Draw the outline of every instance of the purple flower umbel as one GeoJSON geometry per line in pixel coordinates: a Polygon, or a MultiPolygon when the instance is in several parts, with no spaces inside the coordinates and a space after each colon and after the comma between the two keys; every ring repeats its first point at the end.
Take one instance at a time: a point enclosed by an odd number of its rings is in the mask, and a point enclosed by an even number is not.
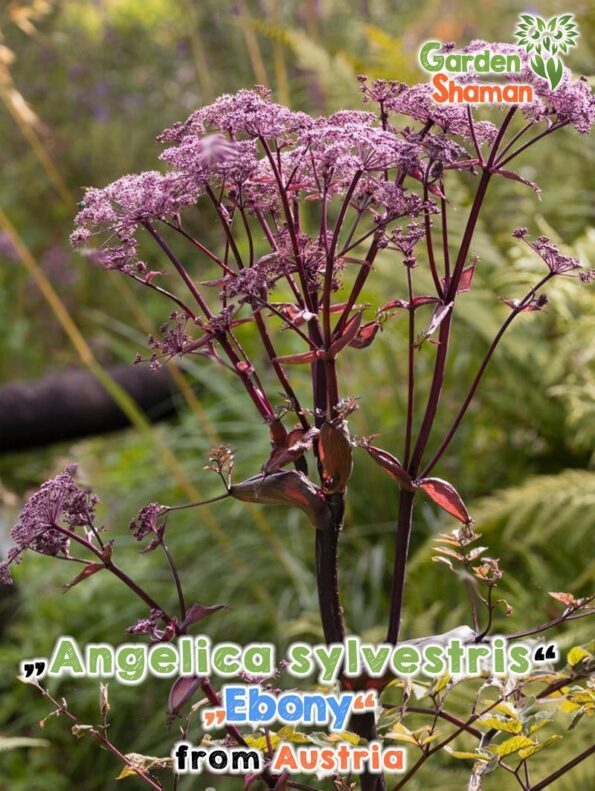
{"type": "Polygon", "coordinates": [[[595,270],[584,268],[581,262],[576,258],[563,255],[555,244],[546,236],[540,236],[533,242],[528,241],[526,237],[527,232],[525,228],[521,228],[516,230],[513,234],[516,238],[521,238],[544,262],[550,271],[552,275],[564,275],[573,277],[577,277],[584,283],[592,282],[595,277],[595,270]]]}
{"type": "Polygon", "coordinates": [[[8,551],[7,560],[0,565],[0,576],[5,581],[9,580],[9,565],[18,561],[22,553],[29,549],[44,555],[68,557],[70,541],[67,532],[63,532],[61,528],[71,531],[81,528],[89,529],[93,523],[98,497],[88,490],[81,487],[73,480],[77,468],[73,465],[66,468],[65,472],[48,481],[27,500],[10,534],[14,544],[8,551]]]}

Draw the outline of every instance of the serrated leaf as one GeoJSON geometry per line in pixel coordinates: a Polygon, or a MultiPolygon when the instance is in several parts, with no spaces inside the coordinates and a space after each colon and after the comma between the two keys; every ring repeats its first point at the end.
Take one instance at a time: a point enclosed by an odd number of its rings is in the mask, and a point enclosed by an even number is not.
{"type": "Polygon", "coordinates": [[[279,741],[301,744],[310,743],[310,739],[308,735],[295,730],[292,726],[283,726],[278,732],[279,741]]]}
{"type": "Polygon", "coordinates": [[[273,749],[279,744],[280,739],[277,733],[270,731],[268,735],[268,741],[266,735],[245,735],[244,740],[248,746],[256,750],[267,751],[269,742],[273,749]]]}
{"type": "Polygon", "coordinates": [[[432,690],[432,693],[435,694],[441,691],[446,688],[451,680],[451,676],[447,674],[447,675],[442,676],[436,681],[435,685],[432,690]]]}
{"type": "Polygon", "coordinates": [[[591,658],[591,654],[584,648],[579,646],[575,646],[568,652],[567,657],[567,662],[573,667],[578,664],[584,659],[591,658]]]}
{"type": "Polygon", "coordinates": [[[412,736],[407,734],[395,733],[391,731],[385,735],[385,739],[412,744],[419,747],[417,740],[412,736]]]}
{"type": "Polygon", "coordinates": [[[436,731],[436,732],[423,738],[420,742],[422,746],[425,746],[431,743],[440,737],[440,731],[436,731]]]}
{"type": "Polygon", "coordinates": [[[570,696],[570,701],[576,704],[589,706],[595,708],[595,689],[586,689],[580,692],[572,693],[570,696]]]}
{"type": "Polygon", "coordinates": [[[500,757],[504,757],[515,753],[522,749],[528,748],[533,746],[537,743],[527,737],[522,735],[516,735],[509,739],[508,739],[501,743],[490,748],[492,752],[500,757]]]}
{"type": "Polygon", "coordinates": [[[522,749],[518,751],[519,758],[526,759],[546,748],[558,741],[562,738],[558,735],[552,735],[542,742],[530,747],[522,749]]]}
{"type": "Polygon", "coordinates": [[[553,721],[553,711],[551,710],[543,709],[530,716],[525,719],[524,724],[525,731],[530,735],[536,732],[553,721]]]}
{"type": "Polygon", "coordinates": [[[343,731],[341,732],[335,732],[328,734],[324,732],[314,732],[310,734],[310,741],[318,746],[325,747],[330,744],[336,744],[340,742],[347,742],[353,745],[358,745],[360,741],[360,737],[355,733],[348,731],[343,731]]]}
{"type": "Polygon", "coordinates": [[[490,755],[478,752],[469,752],[452,750],[447,745],[444,749],[449,752],[452,757],[462,760],[476,760],[483,761],[487,763],[491,760],[492,756],[490,755]]]}
{"type": "Polygon", "coordinates": [[[359,735],[350,731],[343,731],[335,734],[331,734],[331,739],[338,741],[345,741],[353,745],[358,745],[360,741],[359,735]]]}
{"type": "Polygon", "coordinates": [[[520,720],[520,715],[516,708],[511,704],[505,701],[501,701],[497,706],[496,705],[494,710],[501,713],[505,714],[506,716],[516,720],[520,720]]]}
{"type": "Polygon", "coordinates": [[[478,720],[478,725],[490,729],[495,729],[499,731],[514,734],[519,734],[522,729],[522,724],[520,720],[510,719],[502,719],[495,717],[485,717],[478,720]]]}

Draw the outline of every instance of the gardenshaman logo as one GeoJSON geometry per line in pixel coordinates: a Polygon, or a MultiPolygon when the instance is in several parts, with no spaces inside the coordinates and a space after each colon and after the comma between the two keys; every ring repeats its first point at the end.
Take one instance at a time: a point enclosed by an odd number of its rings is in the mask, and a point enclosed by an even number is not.
{"type": "Polygon", "coordinates": [[[576,45],[578,30],[572,14],[566,14],[545,20],[538,16],[527,14],[521,14],[514,34],[518,41],[518,48],[522,47],[531,57],[529,63],[510,45],[487,45],[483,50],[455,52],[452,45],[445,45],[438,41],[426,41],[419,51],[419,61],[422,68],[432,75],[431,83],[434,89],[431,99],[440,104],[532,104],[534,95],[534,88],[531,84],[511,81],[496,83],[472,82],[471,75],[494,74],[510,76],[521,73],[529,68],[541,79],[547,81],[550,89],[555,90],[563,78],[564,68],[559,53],[565,54],[576,45]],[[457,75],[470,75],[460,83],[450,77],[457,75]]]}
{"type": "Polygon", "coordinates": [[[548,81],[552,90],[557,87],[563,77],[563,63],[557,55],[558,52],[567,53],[569,49],[575,46],[578,35],[578,29],[571,14],[553,17],[546,22],[542,17],[522,13],[517,29],[514,34],[518,41],[519,45],[523,46],[528,54],[535,53],[530,62],[531,69],[539,76],[548,81]]]}

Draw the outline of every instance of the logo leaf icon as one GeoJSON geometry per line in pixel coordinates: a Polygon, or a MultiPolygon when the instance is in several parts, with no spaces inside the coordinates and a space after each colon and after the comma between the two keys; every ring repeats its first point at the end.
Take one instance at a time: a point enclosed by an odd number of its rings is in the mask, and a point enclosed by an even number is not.
{"type": "Polygon", "coordinates": [[[545,64],[544,60],[541,55],[537,54],[531,61],[531,68],[536,74],[544,79],[547,79],[547,76],[545,68],[545,64]]]}
{"type": "Polygon", "coordinates": [[[547,60],[546,67],[547,76],[553,91],[561,81],[563,74],[563,66],[562,62],[558,57],[553,56],[547,60]]]}

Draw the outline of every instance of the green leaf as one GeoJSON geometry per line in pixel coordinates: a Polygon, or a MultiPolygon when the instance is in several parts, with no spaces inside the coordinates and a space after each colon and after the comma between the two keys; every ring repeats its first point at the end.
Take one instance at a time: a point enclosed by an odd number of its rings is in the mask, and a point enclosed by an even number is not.
{"type": "Polygon", "coordinates": [[[533,746],[537,743],[523,735],[518,735],[490,748],[493,752],[500,757],[504,757],[515,753],[521,749],[525,749],[533,746]]]}
{"type": "Polygon", "coordinates": [[[432,693],[435,694],[441,691],[448,685],[451,680],[451,676],[447,674],[438,678],[433,689],[432,688],[432,693]]]}
{"type": "Polygon", "coordinates": [[[518,751],[519,758],[526,759],[530,757],[540,751],[547,748],[556,742],[561,738],[559,735],[552,735],[542,742],[534,745],[531,747],[524,748],[518,751]]]}
{"type": "Polygon", "coordinates": [[[344,731],[340,732],[334,732],[330,734],[323,732],[315,732],[311,733],[309,738],[311,742],[317,746],[326,747],[330,744],[336,744],[340,742],[347,742],[353,745],[358,745],[360,741],[360,737],[355,733],[348,731],[344,731]]]}
{"type": "Polygon", "coordinates": [[[518,734],[522,729],[522,724],[520,720],[503,719],[495,717],[487,717],[479,719],[478,724],[489,729],[495,729],[499,731],[514,734],[518,734]]]}
{"type": "Polygon", "coordinates": [[[577,710],[572,719],[568,727],[569,732],[575,728],[586,713],[587,711],[586,707],[582,707],[577,710]]]}
{"type": "Polygon", "coordinates": [[[573,667],[580,663],[583,659],[591,658],[591,654],[585,649],[579,646],[575,646],[568,652],[567,657],[567,662],[573,667]]]}
{"type": "Polygon", "coordinates": [[[516,720],[520,720],[520,716],[518,711],[510,702],[504,701],[495,706],[495,711],[502,713],[506,716],[516,720]]]}
{"type": "Polygon", "coordinates": [[[256,750],[267,751],[269,743],[274,748],[279,744],[280,740],[276,732],[270,732],[268,736],[268,740],[265,734],[252,735],[248,734],[244,738],[249,747],[251,747],[256,750]]]}
{"type": "Polygon", "coordinates": [[[417,741],[410,730],[407,727],[400,723],[396,723],[393,727],[391,731],[386,734],[385,738],[394,741],[404,742],[419,746],[417,741]]]}
{"type": "Polygon", "coordinates": [[[473,752],[457,751],[453,750],[448,747],[443,748],[452,755],[452,757],[463,760],[479,760],[488,763],[492,756],[485,753],[477,752],[473,752]]]}
{"type": "Polygon", "coordinates": [[[309,736],[296,730],[291,726],[284,726],[278,731],[277,735],[281,741],[301,744],[310,743],[309,736]]]}
{"type": "Polygon", "coordinates": [[[524,724],[525,732],[529,735],[531,735],[539,730],[553,721],[553,710],[543,709],[524,719],[524,724]]]}
{"type": "Polygon", "coordinates": [[[149,772],[154,769],[173,768],[173,759],[169,757],[162,757],[148,756],[136,753],[129,753],[124,756],[128,761],[128,765],[126,765],[115,779],[120,780],[130,777],[138,776],[138,771],[149,772]]]}

